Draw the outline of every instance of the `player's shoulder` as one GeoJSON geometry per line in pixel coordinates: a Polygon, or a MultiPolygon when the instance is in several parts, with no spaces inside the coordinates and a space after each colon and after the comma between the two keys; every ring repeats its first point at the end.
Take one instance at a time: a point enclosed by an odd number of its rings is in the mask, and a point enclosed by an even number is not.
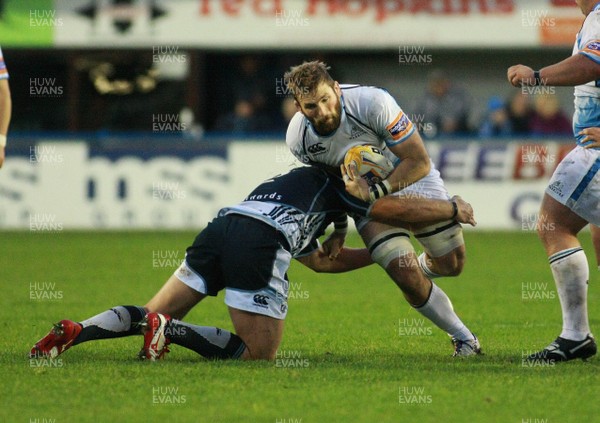
{"type": "Polygon", "coordinates": [[[374,86],[366,86],[354,84],[340,84],[340,87],[345,100],[358,103],[371,103],[383,98],[391,97],[388,91],[383,88],[374,86]]]}
{"type": "Polygon", "coordinates": [[[344,104],[347,113],[365,120],[370,121],[391,110],[396,113],[397,105],[396,101],[388,91],[381,87],[371,86],[350,85],[348,86],[341,86],[344,100],[344,104]]]}
{"type": "Polygon", "coordinates": [[[600,8],[589,13],[584,22],[581,31],[580,31],[584,37],[587,36],[592,36],[596,38],[600,37],[600,8]]]}
{"type": "Polygon", "coordinates": [[[302,141],[303,134],[306,129],[307,121],[304,115],[300,112],[296,112],[296,113],[289,122],[286,133],[286,143],[290,146],[294,145],[302,141]]]}

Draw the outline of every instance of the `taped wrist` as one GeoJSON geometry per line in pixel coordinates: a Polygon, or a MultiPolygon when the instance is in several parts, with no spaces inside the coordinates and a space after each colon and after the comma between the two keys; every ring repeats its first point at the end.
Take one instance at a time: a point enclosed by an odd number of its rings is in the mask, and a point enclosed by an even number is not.
{"type": "Polygon", "coordinates": [[[382,197],[392,192],[391,185],[387,180],[383,180],[382,182],[376,183],[372,185],[369,189],[369,197],[371,203],[382,197]]]}

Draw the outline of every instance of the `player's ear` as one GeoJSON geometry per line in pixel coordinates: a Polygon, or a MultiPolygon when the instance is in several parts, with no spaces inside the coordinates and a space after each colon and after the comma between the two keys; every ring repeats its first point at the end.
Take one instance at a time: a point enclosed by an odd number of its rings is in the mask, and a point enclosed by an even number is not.
{"type": "Polygon", "coordinates": [[[333,88],[335,93],[339,96],[341,96],[341,89],[339,83],[336,81],[334,81],[334,83],[333,88]]]}
{"type": "Polygon", "coordinates": [[[302,109],[299,102],[295,99],[294,98],[294,103],[298,112],[302,112],[302,109]]]}

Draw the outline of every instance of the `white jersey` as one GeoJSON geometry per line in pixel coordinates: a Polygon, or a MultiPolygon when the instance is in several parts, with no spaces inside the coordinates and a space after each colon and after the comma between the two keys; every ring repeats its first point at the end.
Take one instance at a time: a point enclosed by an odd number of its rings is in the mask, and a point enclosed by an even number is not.
{"type": "MultiPolygon", "coordinates": [[[[599,64],[600,64],[600,4],[598,4],[587,16],[580,31],[577,36],[572,55],[581,54],[599,64]]],[[[600,81],[592,81],[583,85],[575,86],[575,97],[600,97],[600,81]]]]}
{"type": "MultiPolygon", "coordinates": [[[[579,135],[580,131],[586,128],[600,126],[600,80],[595,80],[575,87],[574,92],[575,96],[574,103],[575,109],[573,117],[573,125],[574,135],[578,145],[584,145],[582,142],[586,135],[579,135]]],[[[580,31],[577,36],[573,51],[573,55],[580,54],[600,65],[600,3],[588,14],[580,31]]]]}
{"type": "Polygon", "coordinates": [[[298,112],[291,120],[286,135],[286,142],[294,156],[304,163],[309,164],[315,164],[319,163],[338,168],[343,162],[345,154],[351,147],[359,145],[372,145],[378,147],[396,166],[400,161],[387,147],[401,143],[414,133],[415,127],[409,118],[402,110],[391,95],[385,89],[356,85],[341,85],[342,94],[341,98],[342,108],[340,126],[331,135],[321,136],[316,132],[309,121],[303,114],[298,112]]]}

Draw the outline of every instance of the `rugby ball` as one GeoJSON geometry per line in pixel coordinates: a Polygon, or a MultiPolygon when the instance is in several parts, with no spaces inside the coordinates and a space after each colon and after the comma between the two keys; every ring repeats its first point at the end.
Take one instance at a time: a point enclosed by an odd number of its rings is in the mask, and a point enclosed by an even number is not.
{"type": "Polygon", "coordinates": [[[352,163],[355,164],[358,174],[363,178],[371,185],[380,182],[390,174],[394,168],[392,163],[388,158],[384,156],[379,148],[369,145],[361,145],[353,147],[346,152],[344,160],[344,165],[347,170],[352,163]]]}

